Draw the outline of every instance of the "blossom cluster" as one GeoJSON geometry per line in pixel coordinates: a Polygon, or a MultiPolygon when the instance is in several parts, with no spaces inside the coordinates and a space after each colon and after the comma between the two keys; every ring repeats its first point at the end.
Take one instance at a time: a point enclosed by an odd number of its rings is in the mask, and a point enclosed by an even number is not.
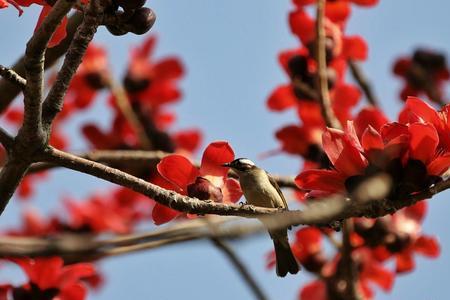
{"type": "MultiPolygon", "coordinates": [[[[402,57],[396,61],[393,70],[395,75],[403,77],[405,84],[400,96],[406,102],[397,122],[392,122],[372,103],[357,113],[353,112],[361,97],[363,90],[345,81],[350,64],[367,59],[368,47],[361,36],[346,36],[345,30],[353,5],[368,7],[376,5],[378,1],[327,1],[325,8],[326,52],[329,90],[332,110],[344,129],[327,128],[323,119],[316,84],[317,77],[316,44],[316,20],[309,15],[307,7],[317,1],[293,1],[295,8],[289,15],[289,23],[292,33],[302,42],[299,48],[280,52],[279,61],[289,78],[289,83],[281,85],[274,89],[267,101],[268,109],[274,111],[296,109],[300,124],[292,124],[279,129],[275,134],[281,145],[280,150],[288,154],[300,156],[304,162],[303,168],[295,180],[301,191],[295,194],[302,203],[335,194],[341,194],[351,197],[357,188],[369,179],[382,174],[389,176],[391,184],[386,200],[394,207],[396,203],[425,190],[443,180],[450,165],[450,150],[448,142],[447,105],[438,111],[417,96],[422,95],[439,104],[443,104],[443,84],[448,78],[448,69],[444,55],[428,50],[417,50],[411,58],[402,57]]],[[[418,254],[436,258],[441,251],[436,238],[422,233],[422,223],[426,214],[426,202],[420,202],[379,219],[355,218],[350,220],[353,230],[350,236],[350,256],[354,265],[356,293],[363,299],[374,299],[373,283],[386,292],[392,289],[396,274],[412,271],[415,267],[414,256],[418,254]],[[395,260],[395,269],[391,269],[387,263],[395,260]]],[[[316,275],[317,279],[303,286],[298,295],[301,300],[345,299],[349,289],[346,268],[342,245],[336,243],[336,238],[341,235],[327,228],[305,227],[296,232],[296,239],[292,246],[297,259],[306,270],[316,275]],[[323,238],[335,245],[333,256],[325,251],[323,238]]],[[[272,252],[268,258],[268,267],[274,267],[274,258],[272,252]]]]}

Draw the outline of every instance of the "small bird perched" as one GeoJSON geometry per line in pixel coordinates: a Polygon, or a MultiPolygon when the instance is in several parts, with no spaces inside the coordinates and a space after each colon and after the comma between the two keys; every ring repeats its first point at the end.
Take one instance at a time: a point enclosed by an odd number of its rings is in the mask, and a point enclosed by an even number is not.
{"type": "MultiPolygon", "coordinates": [[[[288,209],[287,203],[276,181],[264,170],[256,166],[251,160],[244,158],[239,158],[222,166],[229,167],[235,171],[239,177],[240,185],[248,204],[263,207],[288,209]]],[[[299,265],[294,257],[289,244],[287,232],[288,228],[281,228],[283,229],[269,230],[269,233],[273,241],[276,257],[276,272],[278,276],[283,277],[288,273],[295,274],[299,271],[299,265]]]]}

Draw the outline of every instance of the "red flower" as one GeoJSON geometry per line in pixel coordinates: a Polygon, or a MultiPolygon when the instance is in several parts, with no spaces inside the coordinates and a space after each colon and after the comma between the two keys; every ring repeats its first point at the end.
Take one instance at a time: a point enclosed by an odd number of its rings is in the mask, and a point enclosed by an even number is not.
{"type": "MultiPolygon", "coordinates": [[[[234,159],[234,153],[228,142],[218,141],[208,145],[203,154],[200,168],[195,167],[186,157],[179,155],[171,155],[163,158],[157,166],[158,172],[161,175],[152,179],[153,183],[175,191],[181,194],[196,197],[202,200],[212,199],[219,202],[231,203],[235,202],[241,197],[242,193],[239,187],[239,183],[235,179],[227,178],[228,169],[221,165],[234,159]]],[[[156,203],[152,212],[154,223],[161,224],[170,221],[181,213],[160,204],[156,203]]]]}
{"type": "Polygon", "coordinates": [[[58,300],[83,300],[86,296],[86,289],[81,280],[94,274],[95,271],[92,264],[84,263],[80,263],[67,266],[63,266],[63,260],[57,256],[52,258],[30,259],[26,258],[22,259],[14,259],[13,261],[21,267],[28,277],[29,281],[28,283],[19,288],[15,288],[14,294],[20,295],[25,299],[41,299],[41,297],[52,297],[47,299],[52,299],[57,296],[58,300]]]}
{"type": "MultiPolygon", "coordinates": [[[[370,7],[376,5],[380,0],[340,0],[336,1],[334,0],[330,0],[326,2],[325,11],[326,16],[335,22],[341,23],[347,20],[351,13],[351,4],[355,4],[359,6],[370,7]]],[[[301,8],[308,5],[316,3],[316,0],[293,0],[294,4],[301,8]]]]}
{"type": "Polygon", "coordinates": [[[422,223],[426,213],[426,202],[420,202],[412,206],[403,209],[394,214],[390,219],[389,226],[390,231],[385,238],[384,244],[374,249],[374,254],[379,261],[384,261],[394,256],[396,264],[396,272],[401,273],[410,272],[415,268],[414,255],[418,254],[432,258],[438,257],[440,253],[440,247],[437,238],[421,234],[422,223]]]}
{"type": "Polygon", "coordinates": [[[429,123],[420,122],[410,123],[406,125],[398,123],[390,123],[383,126],[380,133],[371,127],[367,128],[361,138],[361,144],[351,121],[349,122],[345,132],[334,129],[327,129],[322,138],[323,142],[323,148],[335,169],[331,170],[308,170],[300,174],[296,179],[297,184],[302,188],[310,190],[317,190],[330,193],[351,192],[355,184],[364,178],[378,171],[388,172],[392,176],[394,184],[391,197],[403,197],[426,188],[437,180],[450,167],[450,155],[438,147],[439,143],[439,136],[434,126],[429,123]]]}
{"type": "Polygon", "coordinates": [[[448,68],[445,56],[442,54],[429,50],[418,49],[414,53],[412,57],[402,57],[397,60],[393,67],[393,73],[398,76],[403,78],[405,84],[400,93],[400,99],[404,100],[409,96],[415,96],[426,95],[430,100],[439,104],[443,103],[444,85],[450,78],[450,72],[448,68]]]}
{"type": "Polygon", "coordinates": [[[145,40],[143,44],[132,52],[132,56],[128,68],[124,83],[126,89],[131,95],[131,100],[151,107],[156,108],[164,104],[171,103],[178,100],[181,96],[181,92],[177,86],[177,82],[184,74],[184,69],[179,59],[175,57],[169,57],[161,59],[155,62],[151,58],[157,41],[154,35],[145,40]]]}

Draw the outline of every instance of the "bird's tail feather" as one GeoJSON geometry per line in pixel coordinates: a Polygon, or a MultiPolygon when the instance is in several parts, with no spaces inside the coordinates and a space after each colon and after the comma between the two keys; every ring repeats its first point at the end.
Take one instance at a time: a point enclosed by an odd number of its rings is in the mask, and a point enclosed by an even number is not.
{"type": "Polygon", "coordinates": [[[300,268],[292,252],[287,238],[280,238],[276,239],[273,239],[275,252],[276,256],[276,271],[277,275],[281,277],[285,277],[287,273],[295,274],[299,272],[300,268]]]}

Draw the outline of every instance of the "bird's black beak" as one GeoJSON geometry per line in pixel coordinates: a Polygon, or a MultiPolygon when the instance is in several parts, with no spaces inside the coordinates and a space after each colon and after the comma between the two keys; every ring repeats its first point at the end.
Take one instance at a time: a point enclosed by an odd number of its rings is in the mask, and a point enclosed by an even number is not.
{"type": "Polygon", "coordinates": [[[221,167],[231,167],[231,163],[225,163],[221,165],[223,166],[221,167]]]}

